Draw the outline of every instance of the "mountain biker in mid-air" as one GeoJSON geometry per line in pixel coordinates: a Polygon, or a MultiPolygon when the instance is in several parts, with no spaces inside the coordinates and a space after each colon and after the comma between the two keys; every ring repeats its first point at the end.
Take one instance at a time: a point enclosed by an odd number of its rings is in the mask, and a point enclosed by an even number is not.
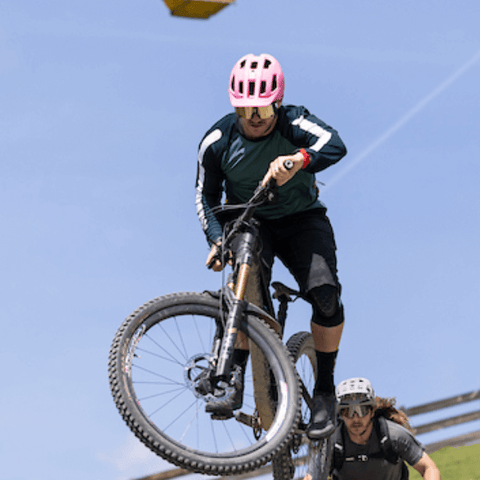
{"type": "MultiPolygon", "coordinates": [[[[308,432],[311,439],[325,438],[333,433],[336,421],[334,375],[334,367],[344,323],[344,312],[340,297],[340,285],[337,275],[336,244],[324,203],[320,201],[314,174],[338,162],[346,153],[346,149],[337,132],[302,106],[282,105],[284,93],[284,77],[280,64],[273,56],[247,54],[236,63],[230,75],[229,98],[236,111],[223,117],[204,136],[199,146],[196,186],[196,203],[198,215],[211,249],[206,265],[219,272],[223,267],[217,255],[217,247],[221,242],[223,221],[211,210],[221,204],[224,188],[228,204],[238,204],[246,202],[260,183],[266,184],[269,179],[275,179],[279,187],[277,204],[258,208],[255,215],[260,221],[260,233],[262,248],[262,260],[270,273],[276,255],[296,278],[302,292],[306,294],[313,307],[311,326],[315,344],[318,367],[317,380],[314,389],[314,408],[308,432]],[[287,159],[294,163],[290,171],[283,165],[287,159]]],[[[248,357],[248,351],[237,347],[234,351],[235,393],[225,400],[207,404],[206,410],[213,414],[228,415],[243,405],[243,376],[248,357]]]]}
{"type": "Polygon", "coordinates": [[[333,462],[333,480],[368,480],[372,479],[399,480],[409,479],[409,473],[405,461],[419,472],[425,480],[440,480],[440,473],[433,460],[425,453],[424,448],[414,437],[405,414],[394,407],[395,400],[376,397],[370,381],[364,378],[352,378],[339,383],[336,391],[339,415],[342,420],[337,426],[334,438],[335,444],[333,462]]]}

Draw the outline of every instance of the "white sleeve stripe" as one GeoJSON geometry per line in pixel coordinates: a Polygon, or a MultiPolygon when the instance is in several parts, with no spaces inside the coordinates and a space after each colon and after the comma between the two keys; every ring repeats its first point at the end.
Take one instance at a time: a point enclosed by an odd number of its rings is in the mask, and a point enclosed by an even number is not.
{"type": "Polygon", "coordinates": [[[324,129],[319,125],[308,120],[302,116],[293,121],[292,124],[297,126],[303,130],[319,138],[318,139],[317,142],[313,145],[308,148],[318,152],[328,143],[332,136],[331,132],[324,129]]]}
{"type": "Polygon", "coordinates": [[[209,146],[210,146],[217,141],[222,137],[222,133],[220,129],[216,129],[207,136],[203,141],[200,147],[198,157],[199,162],[202,163],[203,157],[205,152],[209,146]]]}
{"type": "Polygon", "coordinates": [[[199,173],[198,178],[198,182],[196,194],[196,201],[195,199],[197,213],[202,227],[205,232],[208,226],[207,224],[205,212],[202,200],[202,197],[204,185],[205,170],[203,164],[203,159],[205,152],[208,148],[210,146],[217,141],[222,137],[222,133],[220,129],[216,129],[207,136],[203,141],[199,149],[198,159],[199,173]]]}

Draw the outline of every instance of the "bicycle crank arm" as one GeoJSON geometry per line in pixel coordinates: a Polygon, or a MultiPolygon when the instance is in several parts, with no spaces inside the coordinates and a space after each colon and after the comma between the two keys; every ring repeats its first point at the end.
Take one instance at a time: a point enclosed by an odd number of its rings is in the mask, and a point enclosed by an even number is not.
{"type": "Polygon", "coordinates": [[[263,428],[261,421],[256,412],[254,415],[249,415],[239,411],[234,414],[236,420],[240,423],[252,428],[253,430],[254,437],[258,440],[261,436],[263,428]]]}
{"type": "Polygon", "coordinates": [[[246,414],[240,411],[236,411],[234,415],[236,420],[240,423],[253,428],[259,426],[259,419],[251,415],[246,414]]]}

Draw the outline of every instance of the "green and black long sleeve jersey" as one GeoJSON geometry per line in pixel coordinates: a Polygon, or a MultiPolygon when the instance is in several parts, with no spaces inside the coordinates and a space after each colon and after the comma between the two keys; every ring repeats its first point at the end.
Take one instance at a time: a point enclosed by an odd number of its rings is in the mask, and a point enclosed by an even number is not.
{"type": "Polygon", "coordinates": [[[324,204],[319,200],[315,177],[315,173],[323,170],[339,161],[346,153],[346,148],[337,132],[302,106],[287,105],[279,108],[277,122],[273,131],[267,136],[257,140],[250,140],[241,134],[238,127],[238,118],[235,113],[229,114],[222,118],[206,133],[199,146],[196,186],[196,207],[201,224],[209,242],[214,244],[222,235],[222,227],[216,216],[212,214],[212,208],[221,204],[224,191],[229,204],[236,204],[248,201],[268,170],[269,164],[279,156],[293,154],[304,148],[310,154],[311,162],[305,169],[298,171],[294,177],[279,189],[278,203],[259,208],[256,213],[259,217],[273,219],[315,208],[326,208],[324,204]]]}

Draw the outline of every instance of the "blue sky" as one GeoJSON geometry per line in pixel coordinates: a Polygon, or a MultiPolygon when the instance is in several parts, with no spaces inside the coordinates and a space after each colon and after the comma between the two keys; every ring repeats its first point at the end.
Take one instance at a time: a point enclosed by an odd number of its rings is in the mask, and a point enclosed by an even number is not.
{"type": "MultiPolygon", "coordinates": [[[[2,228],[0,239],[0,292],[2,315],[0,445],[3,479],[128,480],[172,467],[138,443],[121,419],[110,396],[107,375],[108,348],[116,330],[130,312],[151,298],[173,292],[220,288],[221,276],[205,269],[204,262],[208,251],[194,208],[196,149],[205,131],[230,109],[227,92],[228,75],[235,61],[245,53],[271,53],[279,59],[286,76],[285,103],[301,104],[338,130],[350,152],[340,163],[317,175],[336,235],[346,323],[337,365],[336,381],[357,375],[370,378],[380,396],[396,396],[399,405],[412,406],[478,389],[479,292],[480,118],[480,51],[479,11],[478,0],[385,2],[377,0],[335,2],[312,0],[239,0],[206,22],[172,17],[161,0],[125,1],[60,0],[0,2],[0,197],[2,228]]],[[[287,334],[309,329],[309,309],[297,304],[288,319],[287,334]]],[[[478,422],[420,438],[426,443],[480,428],[478,422]]],[[[273,277],[294,286],[287,272],[276,263],[273,277]]],[[[471,404],[438,417],[479,408],[471,404]]]]}

